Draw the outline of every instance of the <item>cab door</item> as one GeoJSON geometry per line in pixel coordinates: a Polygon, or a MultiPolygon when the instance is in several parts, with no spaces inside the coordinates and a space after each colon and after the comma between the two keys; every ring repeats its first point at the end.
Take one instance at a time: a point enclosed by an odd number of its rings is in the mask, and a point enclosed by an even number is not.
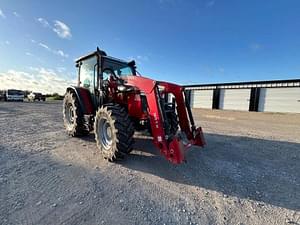
{"type": "Polygon", "coordinates": [[[94,106],[98,105],[97,97],[96,96],[96,92],[98,84],[97,80],[98,76],[99,68],[99,62],[98,57],[99,56],[95,55],[81,61],[79,65],[79,74],[80,79],[79,82],[79,86],[88,89],[91,95],[91,98],[94,106]]]}

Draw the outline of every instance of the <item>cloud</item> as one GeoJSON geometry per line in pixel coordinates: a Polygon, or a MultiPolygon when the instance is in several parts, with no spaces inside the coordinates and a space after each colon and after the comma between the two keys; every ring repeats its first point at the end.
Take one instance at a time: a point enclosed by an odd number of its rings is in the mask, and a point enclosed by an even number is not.
{"type": "Polygon", "coordinates": [[[0,17],[3,17],[1,18],[6,19],[6,17],[2,10],[0,8],[0,17]]]}
{"type": "Polygon", "coordinates": [[[28,90],[37,92],[48,93],[52,93],[56,92],[60,94],[64,94],[66,89],[69,85],[73,85],[76,83],[76,79],[72,80],[66,79],[60,74],[55,72],[54,70],[48,69],[42,67],[38,68],[30,67],[31,72],[18,71],[14,70],[9,70],[6,72],[0,72],[0,89],[7,89],[12,88],[24,90],[28,90]]]}
{"type": "Polygon", "coordinates": [[[210,0],[212,1],[208,1],[206,4],[206,7],[213,7],[215,5],[215,1],[214,0],[210,0]]]}
{"type": "Polygon", "coordinates": [[[10,45],[10,42],[6,40],[4,43],[7,45],[10,45]]]}
{"type": "Polygon", "coordinates": [[[54,22],[54,26],[53,31],[61,38],[66,39],[70,39],[72,37],[71,30],[66,24],[58,20],[55,20],[54,22]]]}
{"type": "Polygon", "coordinates": [[[56,70],[60,73],[62,73],[66,71],[66,68],[64,67],[57,67],[56,70]]]}
{"type": "Polygon", "coordinates": [[[63,39],[71,39],[72,36],[70,27],[68,26],[63,22],[58,20],[54,20],[52,25],[45,19],[40,17],[36,19],[43,27],[51,29],[54,33],[55,32],[58,36],[59,37],[63,39]]]}
{"type": "Polygon", "coordinates": [[[50,26],[49,22],[45,19],[40,17],[40,18],[37,19],[37,20],[43,27],[47,28],[51,27],[50,26]]]}
{"type": "Polygon", "coordinates": [[[55,54],[59,55],[65,58],[68,58],[68,54],[64,53],[62,50],[58,50],[54,52],[56,53],[55,54]]]}
{"type": "Polygon", "coordinates": [[[54,54],[62,57],[67,58],[69,57],[69,55],[65,53],[61,50],[55,50],[51,48],[47,45],[43,43],[42,43],[37,44],[41,47],[54,54]]]}
{"type": "Polygon", "coordinates": [[[147,62],[149,61],[149,57],[145,55],[146,56],[140,55],[136,55],[138,56],[130,56],[126,58],[129,60],[133,60],[138,64],[142,64],[143,62],[147,62]]]}
{"type": "Polygon", "coordinates": [[[35,58],[38,62],[43,63],[44,63],[44,61],[30,52],[25,52],[25,54],[26,56],[35,58]]]}
{"type": "Polygon", "coordinates": [[[50,50],[50,49],[46,44],[40,43],[38,45],[46,49],[46,50],[50,50]]]}
{"type": "Polygon", "coordinates": [[[17,12],[13,12],[13,14],[14,16],[19,18],[20,16],[17,12]]]}

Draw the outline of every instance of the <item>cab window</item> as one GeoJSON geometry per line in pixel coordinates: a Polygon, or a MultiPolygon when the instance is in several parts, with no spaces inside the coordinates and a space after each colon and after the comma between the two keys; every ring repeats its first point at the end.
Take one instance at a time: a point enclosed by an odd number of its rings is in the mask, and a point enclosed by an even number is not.
{"type": "Polygon", "coordinates": [[[95,56],[93,57],[92,57],[82,61],[81,63],[80,70],[80,86],[84,87],[85,88],[94,88],[95,86],[95,82],[96,78],[95,77],[97,74],[97,57],[95,56]]]}
{"type": "Polygon", "coordinates": [[[119,77],[126,76],[135,75],[135,72],[133,68],[126,63],[121,62],[114,60],[106,58],[105,59],[103,65],[103,71],[109,70],[107,74],[103,74],[103,78],[104,80],[108,78],[106,77],[109,76],[110,71],[113,71],[115,75],[119,77]]]}

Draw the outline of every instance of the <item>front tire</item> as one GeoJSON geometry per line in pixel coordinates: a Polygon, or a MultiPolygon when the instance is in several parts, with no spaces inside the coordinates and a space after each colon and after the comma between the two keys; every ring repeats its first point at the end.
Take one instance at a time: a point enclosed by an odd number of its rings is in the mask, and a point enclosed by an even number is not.
{"type": "Polygon", "coordinates": [[[90,132],[89,131],[86,127],[84,123],[84,119],[81,111],[77,97],[71,92],[67,92],[65,95],[63,102],[63,115],[64,125],[68,135],[75,137],[86,135],[90,132]]]}
{"type": "Polygon", "coordinates": [[[129,117],[128,114],[124,108],[117,104],[111,104],[100,107],[98,110],[95,117],[94,128],[95,137],[98,149],[101,151],[102,156],[110,161],[114,161],[118,160],[123,159],[125,155],[130,153],[132,149],[133,141],[134,128],[132,122],[129,117]]]}

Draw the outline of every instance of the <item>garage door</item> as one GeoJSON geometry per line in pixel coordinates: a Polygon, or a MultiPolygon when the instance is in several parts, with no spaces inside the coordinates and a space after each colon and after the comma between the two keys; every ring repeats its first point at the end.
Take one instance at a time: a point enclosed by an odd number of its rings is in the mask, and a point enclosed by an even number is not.
{"type": "Polygon", "coordinates": [[[195,90],[191,91],[191,104],[192,108],[205,108],[212,109],[213,94],[213,90],[195,90]]]}
{"type": "Polygon", "coordinates": [[[222,89],[220,92],[220,100],[219,107],[220,109],[233,110],[238,110],[247,111],[249,110],[250,94],[251,89],[222,89]]]}
{"type": "Polygon", "coordinates": [[[300,113],[300,88],[298,87],[291,88],[293,87],[289,88],[262,88],[260,92],[259,105],[258,111],[264,112],[287,112],[300,113]]]}

